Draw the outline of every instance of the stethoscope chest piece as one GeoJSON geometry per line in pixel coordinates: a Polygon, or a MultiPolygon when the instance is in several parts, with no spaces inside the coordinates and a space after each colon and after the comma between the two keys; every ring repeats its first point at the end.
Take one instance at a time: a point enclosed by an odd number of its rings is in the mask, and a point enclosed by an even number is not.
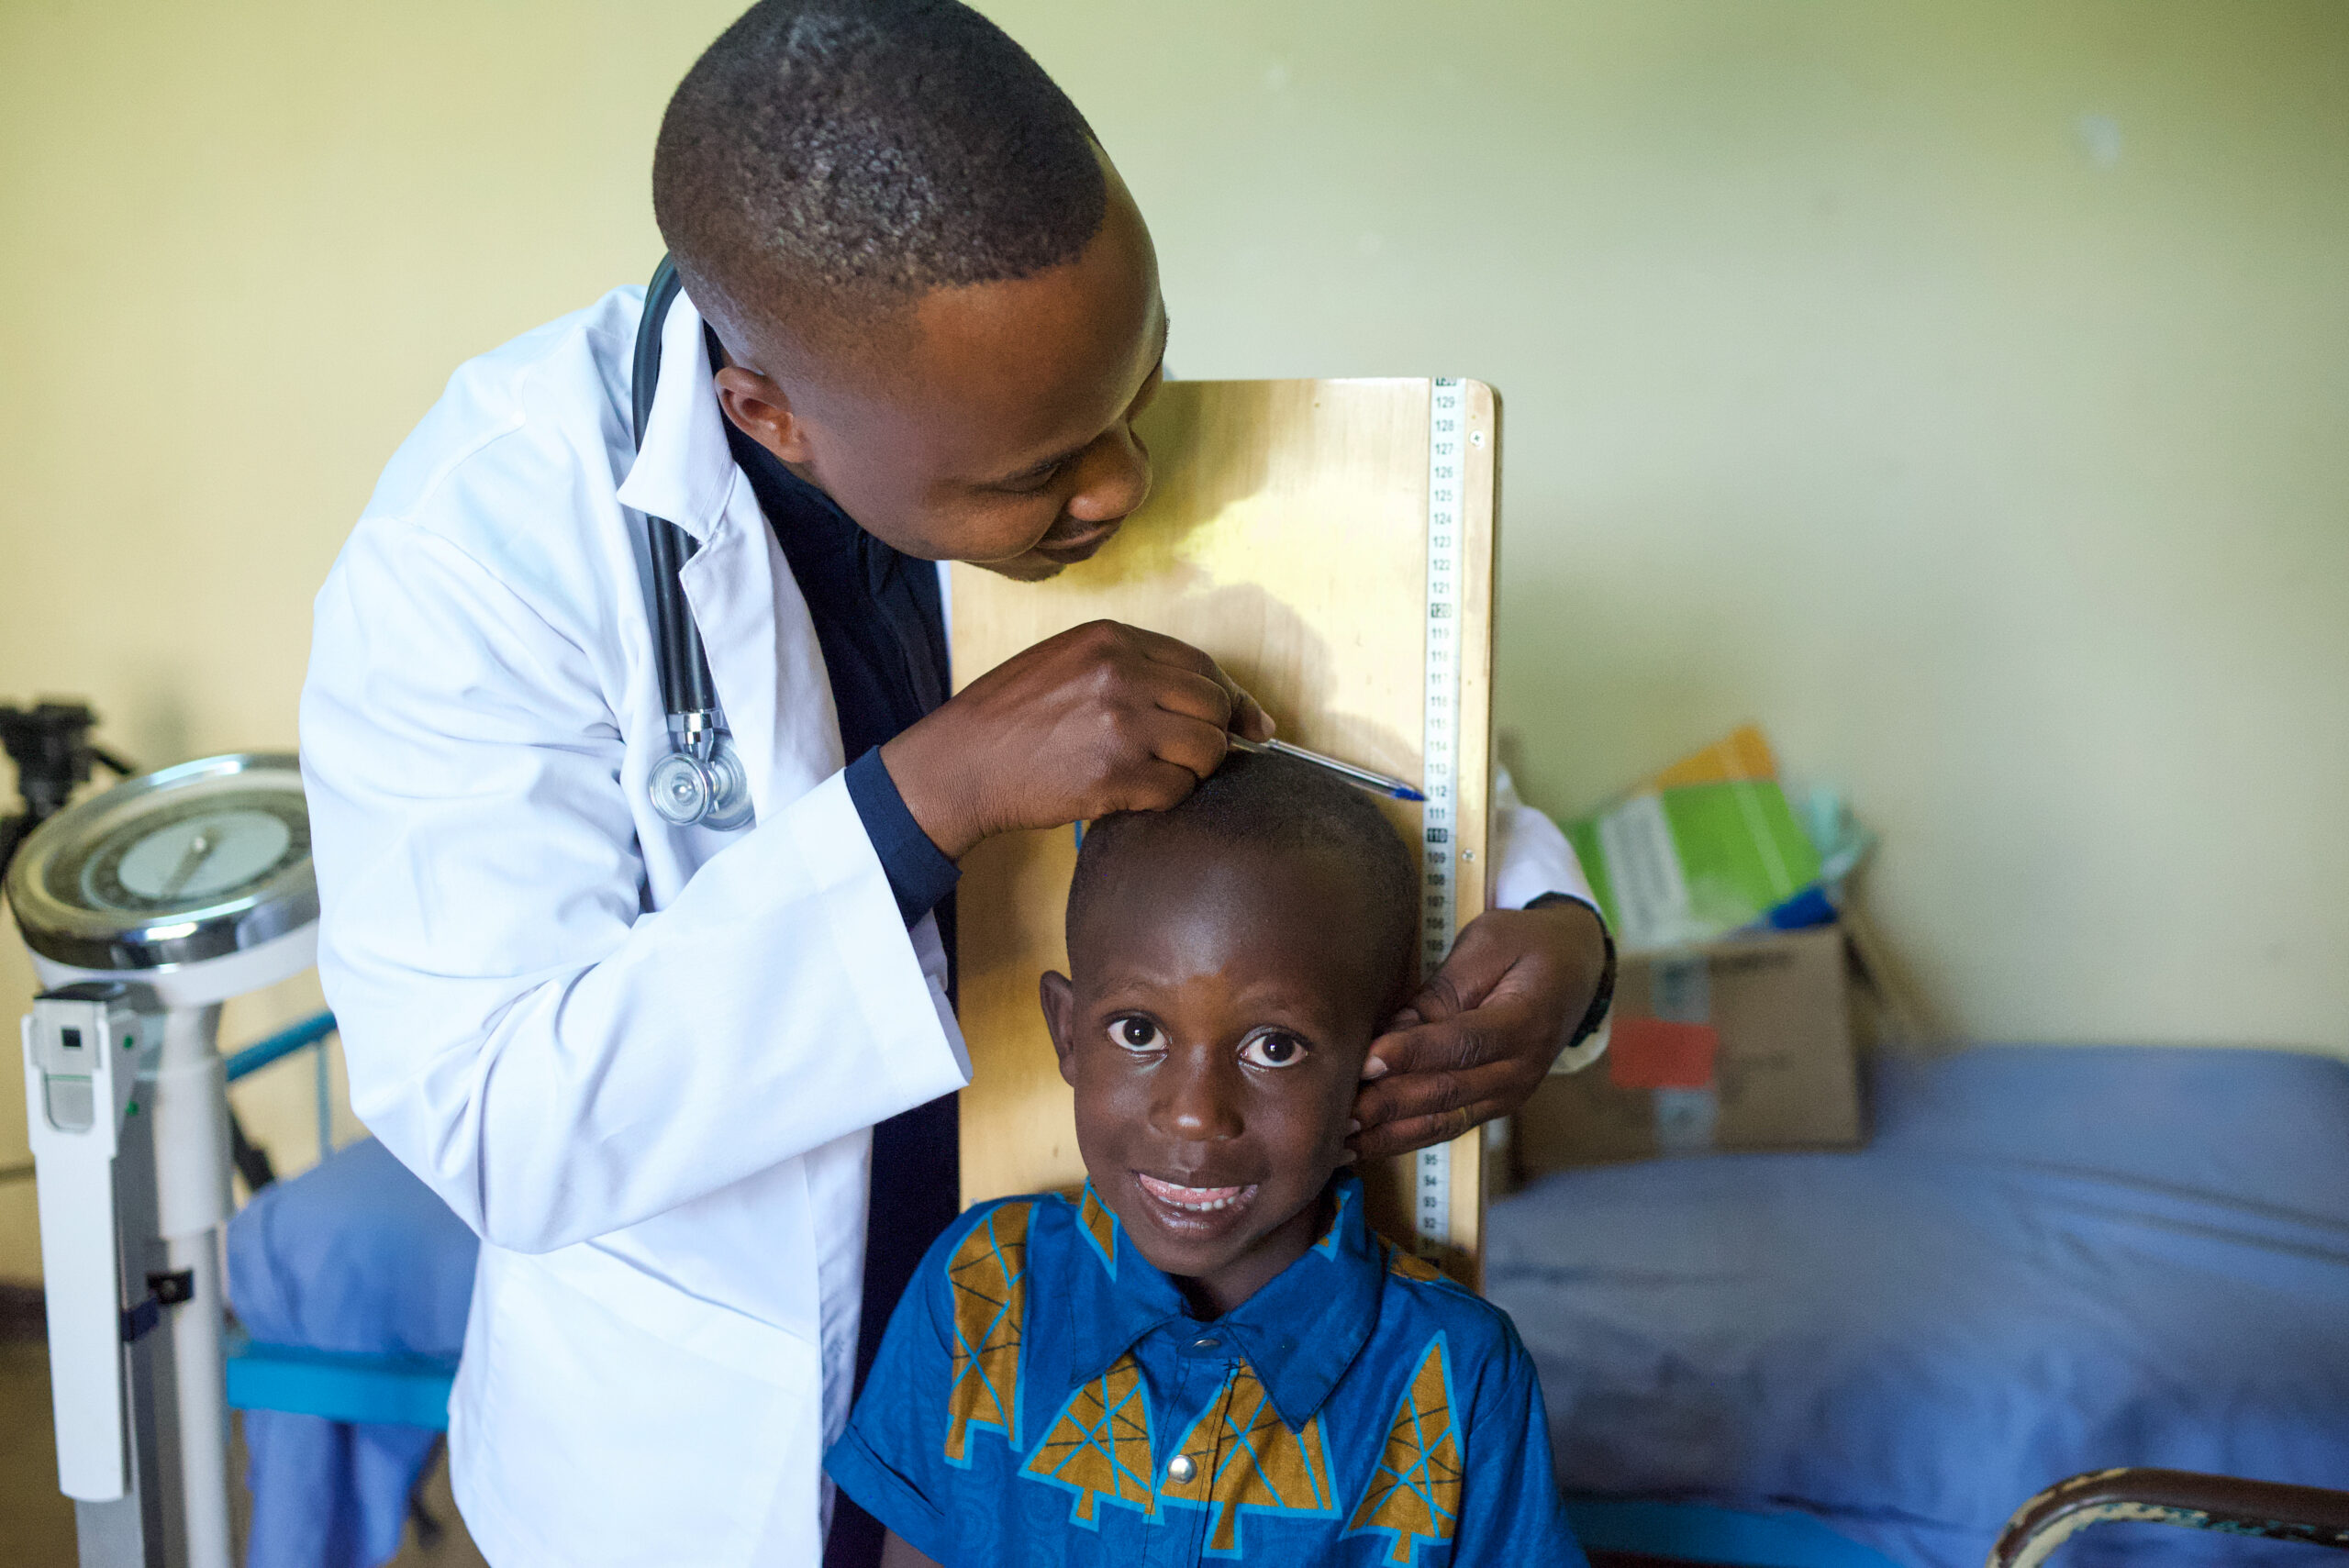
{"type": "Polygon", "coordinates": [[[685,749],[674,750],[654,765],[649,776],[649,796],[657,814],[675,827],[701,826],[718,831],[730,831],[746,825],[753,815],[746,772],[729,738],[720,731],[713,736],[706,752],[685,749]]]}

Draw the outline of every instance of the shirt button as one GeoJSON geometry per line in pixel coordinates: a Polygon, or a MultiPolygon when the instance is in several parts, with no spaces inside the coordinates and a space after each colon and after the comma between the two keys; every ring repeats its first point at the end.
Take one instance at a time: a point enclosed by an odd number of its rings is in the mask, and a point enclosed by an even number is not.
{"type": "Polygon", "coordinates": [[[1184,1483],[1191,1480],[1196,1472],[1196,1464],[1187,1454],[1177,1454],[1169,1462],[1167,1472],[1169,1478],[1175,1483],[1184,1483]]]}
{"type": "Polygon", "coordinates": [[[1208,1336],[1193,1340],[1190,1349],[1199,1351],[1209,1351],[1219,1348],[1220,1341],[1217,1337],[1208,1336]]]}

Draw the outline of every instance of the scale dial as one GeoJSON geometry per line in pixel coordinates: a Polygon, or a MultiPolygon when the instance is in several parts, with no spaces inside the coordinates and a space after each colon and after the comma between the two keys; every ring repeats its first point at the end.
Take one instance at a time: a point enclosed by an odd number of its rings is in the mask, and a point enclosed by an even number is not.
{"type": "Polygon", "coordinates": [[[295,758],[248,754],[205,759],[127,782],[57,814],[24,843],[7,877],[7,895],[28,945],[47,959],[85,969],[160,970],[251,948],[314,921],[317,908],[306,813],[295,758]]]}

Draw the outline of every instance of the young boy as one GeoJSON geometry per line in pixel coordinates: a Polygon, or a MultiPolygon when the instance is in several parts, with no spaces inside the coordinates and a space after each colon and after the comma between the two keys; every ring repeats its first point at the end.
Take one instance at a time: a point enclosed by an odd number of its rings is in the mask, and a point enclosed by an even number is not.
{"type": "Polygon", "coordinates": [[[963,1217],[930,1252],[892,1320],[871,1379],[827,1465],[841,1489],[891,1529],[887,1564],[1190,1563],[1224,1557],[1287,1564],[1581,1563],[1562,1515],[1532,1365],[1505,1315],[1370,1231],[1345,1146],[1360,1067],[1377,1029],[1412,992],[1417,882],[1404,845],[1367,797],[1285,758],[1239,754],[1174,809],[1105,817],[1085,837],[1066,913],[1071,973],[1042,976],[1042,1005],[1074,1106],[1088,1182],[1077,1202],[1047,1194],[984,1204],[963,1217]]]}

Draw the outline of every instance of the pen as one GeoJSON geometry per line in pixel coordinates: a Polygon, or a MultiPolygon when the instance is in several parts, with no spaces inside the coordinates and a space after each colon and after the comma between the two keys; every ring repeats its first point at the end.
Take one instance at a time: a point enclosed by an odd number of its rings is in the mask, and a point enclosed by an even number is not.
{"type": "Polygon", "coordinates": [[[1256,742],[1235,734],[1229,737],[1231,748],[1243,751],[1276,753],[1318,767],[1362,788],[1402,801],[1421,802],[1426,798],[1420,791],[1401,780],[1277,740],[1256,742]]]}

